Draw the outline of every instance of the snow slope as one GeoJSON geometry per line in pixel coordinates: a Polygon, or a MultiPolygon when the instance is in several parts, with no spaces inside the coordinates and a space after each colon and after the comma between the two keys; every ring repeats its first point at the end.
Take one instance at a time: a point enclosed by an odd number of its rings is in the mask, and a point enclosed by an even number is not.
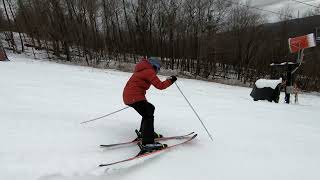
{"type": "Polygon", "coordinates": [[[249,97],[250,89],[194,80],[178,79],[179,86],[192,104],[214,137],[214,143],[210,140],[203,128],[175,86],[163,91],[151,88],[148,94],[149,101],[156,105],[155,123],[157,131],[167,135],[174,135],[195,131],[200,135],[193,142],[136,165],[124,169],[104,171],[107,168],[97,168],[98,164],[126,158],[137,153],[138,148],[134,146],[125,148],[106,150],[99,148],[98,144],[115,143],[135,138],[134,129],[139,127],[140,118],[134,110],[127,109],[105,119],[82,125],[80,122],[112,112],[125,107],[122,103],[122,89],[131,74],[110,70],[103,70],[52,63],[45,60],[37,60],[19,55],[9,54],[10,62],[0,62],[0,123],[0,180],[79,180],[126,179],[155,180],[172,179],[195,180],[299,180],[303,179],[314,180],[319,179],[320,145],[320,116],[320,97],[306,94],[300,95],[300,105],[278,104],[260,101],[255,102],[249,97]]]}

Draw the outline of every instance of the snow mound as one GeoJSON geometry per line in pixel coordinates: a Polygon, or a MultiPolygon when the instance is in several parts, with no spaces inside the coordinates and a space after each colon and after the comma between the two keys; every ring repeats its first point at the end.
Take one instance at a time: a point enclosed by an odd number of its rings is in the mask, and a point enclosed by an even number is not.
{"type": "Polygon", "coordinates": [[[269,87],[273,89],[275,89],[278,85],[279,84],[282,82],[282,78],[281,78],[277,80],[261,79],[260,79],[255,82],[255,84],[257,87],[258,88],[262,88],[269,87]]]}

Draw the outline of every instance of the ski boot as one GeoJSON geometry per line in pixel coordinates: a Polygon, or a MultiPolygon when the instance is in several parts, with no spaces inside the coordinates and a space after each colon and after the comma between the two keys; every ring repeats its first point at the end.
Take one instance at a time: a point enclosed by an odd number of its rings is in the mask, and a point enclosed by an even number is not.
{"type": "MultiPolygon", "coordinates": [[[[138,137],[132,141],[136,141],[142,139],[142,136],[141,132],[136,129],[135,131],[138,137]]],[[[161,138],[164,136],[161,134],[157,134],[159,133],[154,132],[154,136],[155,140],[157,138],[161,138]]]]}
{"type": "Polygon", "coordinates": [[[138,155],[141,155],[154,152],[154,151],[161,150],[169,146],[167,144],[163,144],[159,142],[153,142],[155,143],[147,144],[138,143],[138,147],[139,146],[141,151],[140,151],[138,155]]]}

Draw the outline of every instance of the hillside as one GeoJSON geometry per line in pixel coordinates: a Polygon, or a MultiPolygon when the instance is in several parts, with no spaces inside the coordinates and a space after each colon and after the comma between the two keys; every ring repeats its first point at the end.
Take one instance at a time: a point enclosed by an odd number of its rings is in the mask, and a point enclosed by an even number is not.
{"type": "Polygon", "coordinates": [[[97,168],[98,164],[127,158],[137,153],[138,148],[134,146],[118,149],[106,150],[99,148],[99,144],[122,142],[135,138],[134,129],[140,125],[140,118],[131,108],[101,120],[80,126],[80,122],[112,112],[124,107],[122,100],[122,89],[131,74],[112,70],[103,70],[77,66],[57,64],[43,59],[37,60],[21,55],[8,54],[11,62],[0,62],[0,112],[1,116],[0,137],[0,179],[7,180],[110,180],[129,179],[152,180],[175,179],[192,180],[196,179],[207,180],[299,180],[303,179],[317,180],[319,176],[320,147],[319,143],[320,133],[320,97],[309,94],[300,95],[300,104],[287,105],[282,102],[278,104],[261,101],[255,102],[249,96],[251,89],[194,80],[178,79],[177,83],[193,105],[213,136],[213,143],[175,86],[161,92],[151,87],[147,97],[156,107],[155,122],[156,130],[165,135],[175,135],[194,131],[199,134],[196,140],[186,145],[172,150],[139,164],[107,171],[103,168],[97,168]]]}

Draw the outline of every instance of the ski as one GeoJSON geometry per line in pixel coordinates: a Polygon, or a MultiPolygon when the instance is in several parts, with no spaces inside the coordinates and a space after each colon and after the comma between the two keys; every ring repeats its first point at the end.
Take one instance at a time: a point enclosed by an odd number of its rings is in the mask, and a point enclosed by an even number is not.
{"type": "MultiPolygon", "coordinates": [[[[109,144],[104,144],[100,145],[100,147],[104,147],[107,148],[121,146],[133,144],[137,144],[137,143],[142,141],[140,140],[133,140],[135,141],[130,141],[121,143],[109,144]]],[[[164,137],[160,138],[156,138],[155,141],[162,141],[174,139],[184,139],[188,137],[193,134],[195,133],[193,132],[191,132],[191,133],[183,135],[176,136],[164,137]]]]}
{"type": "Polygon", "coordinates": [[[156,154],[173,148],[183,144],[187,143],[196,138],[197,134],[195,134],[191,137],[190,137],[184,141],[167,147],[163,149],[154,151],[149,153],[147,153],[140,155],[139,154],[133,157],[123,160],[110,163],[104,164],[100,164],[99,167],[103,167],[110,166],[126,162],[131,161],[137,159],[141,159],[141,158],[156,154]]]}

